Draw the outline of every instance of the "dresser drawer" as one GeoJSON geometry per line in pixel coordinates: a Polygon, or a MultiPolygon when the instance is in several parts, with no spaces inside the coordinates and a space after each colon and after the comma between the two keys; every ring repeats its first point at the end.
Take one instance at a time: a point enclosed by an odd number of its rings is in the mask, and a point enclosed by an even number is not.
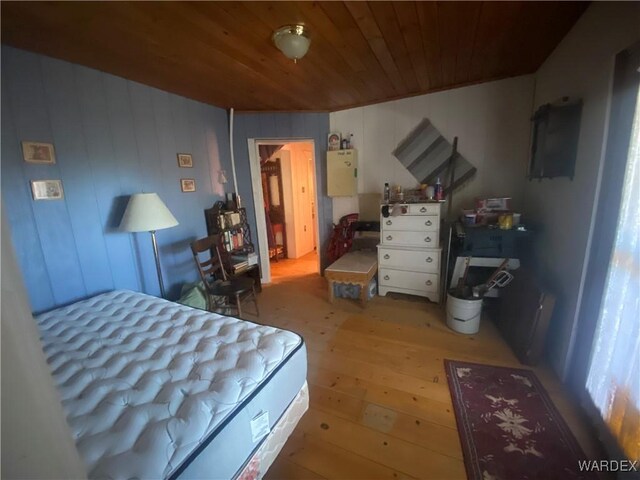
{"type": "Polygon", "coordinates": [[[381,218],[381,224],[383,232],[389,230],[429,231],[435,231],[439,229],[439,216],[397,216],[395,217],[381,218]]]}
{"type": "Polygon", "coordinates": [[[380,285],[420,291],[438,292],[438,280],[439,276],[435,274],[404,271],[387,268],[380,268],[378,274],[378,281],[380,285]]]}
{"type": "Polygon", "coordinates": [[[440,261],[440,250],[429,250],[423,251],[407,250],[403,250],[379,247],[378,263],[380,268],[388,267],[427,273],[439,273],[440,261]]]}
{"type": "Polygon", "coordinates": [[[441,204],[437,203],[431,204],[408,204],[408,210],[407,215],[440,215],[441,204]]]}
{"type": "Polygon", "coordinates": [[[383,245],[414,246],[432,248],[437,248],[439,242],[438,231],[427,231],[423,232],[417,231],[388,231],[384,230],[381,234],[381,242],[383,245]]]}

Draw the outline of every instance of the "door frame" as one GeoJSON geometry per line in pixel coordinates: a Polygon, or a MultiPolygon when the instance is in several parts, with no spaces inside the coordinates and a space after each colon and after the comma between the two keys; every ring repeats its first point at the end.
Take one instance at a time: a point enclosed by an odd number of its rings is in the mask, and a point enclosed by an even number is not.
{"type": "MultiPolygon", "coordinates": [[[[259,145],[280,145],[294,143],[310,143],[312,147],[311,149],[313,165],[313,174],[315,205],[315,226],[316,246],[320,245],[319,233],[318,196],[317,162],[315,151],[315,141],[311,138],[247,138],[252,189],[253,195],[255,216],[256,220],[256,233],[258,241],[261,271],[261,282],[265,284],[271,283],[271,275],[266,224],[266,219],[264,214],[263,191],[261,177],[259,149],[259,145]]],[[[320,253],[318,246],[317,253],[317,272],[320,273],[320,253]]]]}

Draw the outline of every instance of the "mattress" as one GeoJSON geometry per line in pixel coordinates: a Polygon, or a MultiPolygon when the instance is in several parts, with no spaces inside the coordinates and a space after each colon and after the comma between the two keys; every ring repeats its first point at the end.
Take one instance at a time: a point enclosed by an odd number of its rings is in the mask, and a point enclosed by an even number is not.
{"type": "Polygon", "coordinates": [[[191,308],[135,292],[113,291],[37,316],[44,349],[79,451],[91,478],[233,478],[257,449],[304,385],[306,376],[306,353],[302,339],[294,333],[191,308]]]}

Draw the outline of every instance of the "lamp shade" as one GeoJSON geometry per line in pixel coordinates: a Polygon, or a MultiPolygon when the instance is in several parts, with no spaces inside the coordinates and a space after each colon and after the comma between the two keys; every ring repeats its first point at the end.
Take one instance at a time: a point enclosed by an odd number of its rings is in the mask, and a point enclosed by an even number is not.
{"type": "Polygon", "coordinates": [[[156,193],[142,193],[132,195],[129,200],[124,214],[120,223],[120,230],[131,232],[154,231],[172,227],[179,223],[156,193]]]}

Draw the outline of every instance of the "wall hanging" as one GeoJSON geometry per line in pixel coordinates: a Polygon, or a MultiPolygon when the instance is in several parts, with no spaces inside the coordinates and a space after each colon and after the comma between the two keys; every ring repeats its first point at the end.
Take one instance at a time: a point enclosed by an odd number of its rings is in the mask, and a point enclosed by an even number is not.
{"type": "Polygon", "coordinates": [[[180,180],[181,184],[181,188],[182,192],[195,192],[196,190],[196,186],[195,179],[182,179],[180,180]]]}
{"type": "Polygon", "coordinates": [[[53,144],[48,143],[25,141],[21,141],[24,161],[29,163],[48,164],[56,164],[54,148],[53,144]]]}
{"type": "Polygon", "coordinates": [[[59,200],[64,198],[64,192],[61,180],[40,180],[36,181],[30,181],[33,200],[59,200]]]}
{"type": "Polygon", "coordinates": [[[190,154],[186,154],[180,153],[178,154],[177,155],[178,163],[179,167],[184,168],[192,168],[193,166],[193,162],[192,155],[190,154]]]}

